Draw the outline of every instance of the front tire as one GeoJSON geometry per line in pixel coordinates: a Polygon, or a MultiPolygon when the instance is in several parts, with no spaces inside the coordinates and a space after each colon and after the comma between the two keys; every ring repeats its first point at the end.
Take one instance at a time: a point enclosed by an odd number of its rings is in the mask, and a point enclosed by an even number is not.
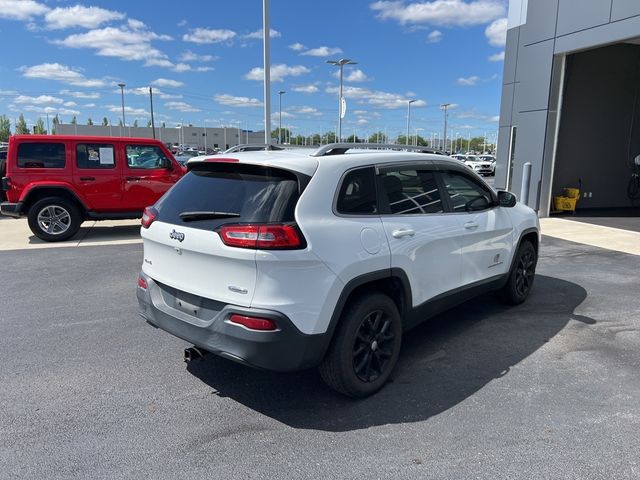
{"type": "Polygon", "coordinates": [[[64,241],[74,236],[78,231],[82,222],[82,217],[79,210],[75,204],[68,200],[60,197],[47,197],[36,202],[30,207],[28,217],[28,223],[31,230],[35,236],[45,241],[51,242],[64,241]]]}
{"type": "Polygon", "coordinates": [[[530,241],[526,240],[521,243],[516,255],[507,283],[499,292],[498,297],[505,303],[513,305],[517,305],[523,303],[527,298],[533,285],[537,260],[537,254],[534,246],[530,241]]]}
{"type": "Polygon", "coordinates": [[[395,304],[388,296],[378,293],[359,297],[350,303],[342,314],[335,336],[319,369],[322,378],[329,387],[338,392],[351,397],[367,397],[381,389],[387,381],[397,362],[401,345],[402,329],[401,317],[395,304]]]}

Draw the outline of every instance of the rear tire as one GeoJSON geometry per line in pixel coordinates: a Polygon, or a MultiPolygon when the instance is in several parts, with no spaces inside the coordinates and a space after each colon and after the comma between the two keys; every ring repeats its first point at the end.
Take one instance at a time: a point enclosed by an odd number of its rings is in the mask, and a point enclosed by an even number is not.
{"type": "Polygon", "coordinates": [[[499,299],[505,303],[512,305],[517,305],[523,303],[527,298],[533,285],[537,260],[537,255],[534,245],[529,241],[525,239],[520,245],[512,266],[507,283],[498,293],[499,299]]]}
{"type": "Polygon", "coordinates": [[[29,226],[34,235],[43,240],[51,242],[64,241],[74,236],[78,231],[83,220],[79,209],[74,203],[64,198],[58,197],[48,197],[40,200],[35,203],[29,208],[28,219],[29,226]]]}
{"type": "Polygon", "coordinates": [[[395,304],[388,296],[378,293],[358,297],[349,303],[341,316],[337,330],[327,353],[319,368],[321,376],[327,385],[335,391],[351,397],[367,397],[381,389],[387,381],[397,362],[401,345],[402,329],[401,317],[395,304]]]}

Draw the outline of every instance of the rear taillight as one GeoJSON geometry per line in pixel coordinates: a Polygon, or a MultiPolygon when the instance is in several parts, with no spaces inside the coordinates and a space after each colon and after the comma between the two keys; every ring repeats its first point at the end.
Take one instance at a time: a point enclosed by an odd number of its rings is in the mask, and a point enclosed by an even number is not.
{"type": "Polygon", "coordinates": [[[232,314],[229,318],[229,322],[236,324],[241,325],[249,329],[255,330],[266,331],[272,331],[277,329],[277,325],[273,320],[262,318],[253,317],[236,314],[232,314]]]}
{"type": "Polygon", "coordinates": [[[155,208],[151,207],[146,207],[144,210],[141,221],[141,224],[143,228],[149,228],[150,226],[156,218],[158,214],[157,210],[155,208]]]}
{"type": "Polygon", "coordinates": [[[263,224],[265,225],[248,224],[246,225],[225,225],[220,228],[219,233],[224,245],[242,248],[257,249],[297,249],[302,247],[303,243],[302,237],[295,226],[289,225],[263,224]]]}

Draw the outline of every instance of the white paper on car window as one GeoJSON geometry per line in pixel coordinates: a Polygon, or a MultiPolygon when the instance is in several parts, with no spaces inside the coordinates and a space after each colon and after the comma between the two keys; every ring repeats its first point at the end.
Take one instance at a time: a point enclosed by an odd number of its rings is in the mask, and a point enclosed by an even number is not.
{"type": "Polygon", "coordinates": [[[99,148],[100,164],[103,165],[113,165],[114,161],[113,148],[109,147],[105,148],[99,148]]]}

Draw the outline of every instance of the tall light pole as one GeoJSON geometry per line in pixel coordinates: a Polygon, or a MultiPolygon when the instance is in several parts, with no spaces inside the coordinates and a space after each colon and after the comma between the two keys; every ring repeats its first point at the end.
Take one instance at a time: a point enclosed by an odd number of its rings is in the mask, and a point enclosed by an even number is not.
{"type": "Polygon", "coordinates": [[[269,0],[263,0],[263,47],[264,69],[264,108],[265,144],[270,145],[271,143],[271,115],[270,111],[271,107],[270,86],[270,34],[269,11],[269,0]]]}
{"type": "Polygon", "coordinates": [[[151,116],[152,136],[154,140],[155,138],[155,124],[154,119],[153,98],[153,92],[152,87],[149,87],[150,101],[150,112],[151,116]]]}
{"type": "Polygon", "coordinates": [[[279,133],[278,137],[279,141],[279,144],[282,144],[282,95],[286,93],[283,89],[278,92],[279,98],[279,133]]]}
{"type": "Polygon", "coordinates": [[[332,60],[327,60],[326,63],[336,66],[339,66],[340,70],[339,79],[340,79],[339,96],[338,123],[338,135],[337,142],[341,142],[342,137],[341,130],[342,126],[343,108],[343,73],[344,65],[354,65],[358,63],[348,59],[341,59],[336,61],[332,60]]]}
{"type": "Polygon", "coordinates": [[[415,100],[408,100],[407,122],[406,139],[405,144],[409,146],[409,142],[410,122],[411,108],[411,104],[415,102],[417,100],[413,99],[415,100]]]}
{"type": "Polygon", "coordinates": [[[125,84],[123,83],[119,83],[118,86],[120,87],[121,91],[122,112],[123,128],[126,124],[125,117],[124,98],[124,90],[125,84]]]}
{"type": "Polygon", "coordinates": [[[449,108],[451,104],[449,103],[445,103],[447,104],[442,104],[441,107],[444,111],[444,132],[443,151],[447,152],[446,151],[447,131],[448,112],[448,108],[449,108]]]}

